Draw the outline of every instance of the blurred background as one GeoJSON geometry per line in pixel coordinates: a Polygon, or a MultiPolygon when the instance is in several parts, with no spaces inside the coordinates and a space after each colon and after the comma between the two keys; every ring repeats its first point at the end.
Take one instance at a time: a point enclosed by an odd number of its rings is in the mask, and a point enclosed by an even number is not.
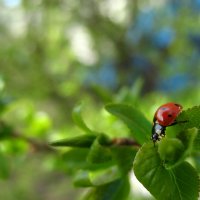
{"type": "Polygon", "coordinates": [[[99,131],[105,132],[111,136],[126,136],[128,129],[119,121],[108,114],[103,108],[106,103],[113,102],[129,103],[141,110],[151,122],[155,110],[160,104],[170,101],[174,101],[181,104],[186,108],[200,104],[200,1],[157,0],[85,0],[0,0],[0,107],[1,121],[6,122],[17,130],[15,138],[2,140],[0,146],[0,174],[1,178],[0,183],[0,199],[11,200],[19,199],[66,200],[78,199],[85,191],[73,187],[71,176],[74,170],[73,163],[63,162],[63,158],[58,158],[47,151],[41,150],[30,138],[45,142],[77,135],[82,132],[72,123],[71,113],[74,106],[81,101],[84,105],[83,115],[89,127],[99,131]]]}

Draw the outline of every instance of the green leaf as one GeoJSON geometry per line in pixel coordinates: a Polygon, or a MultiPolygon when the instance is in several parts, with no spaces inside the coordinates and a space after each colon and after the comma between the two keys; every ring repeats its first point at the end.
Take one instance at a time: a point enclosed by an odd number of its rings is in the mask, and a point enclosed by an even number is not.
{"type": "Polygon", "coordinates": [[[124,121],[124,122],[129,128],[135,140],[141,144],[142,144],[145,142],[150,140],[150,135],[152,126],[151,124],[144,116],[141,112],[134,108],[129,105],[121,104],[109,104],[105,107],[107,111],[108,111],[119,118],[124,121]]]}
{"type": "Polygon", "coordinates": [[[200,175],[200,154],[198,153],[197,153],[193,155],[195,168],[196,168],[197,171],[200,175]]]}
{"type": "Polygon", "coordinates": [[[120,170],[122,176],[127,175],[127,173],[131,170],[133,165],[133,161],[135,157],[137,150],[134,148],[130,146],[113,146],[112,145],[111,150],[113,157],[117,164],[120,170]]]}
{"type": "Polygon", "coordinates": [[[90,179],[93,185],[96,186],[103,185],[107,183],[111,182],[121,177],[120,176],[120,175],[118,167],[115,165],[113,166],[107,167],[104,169],[100,169],[95,171],[91,171],[90,174],[90,179]]]}
{"type": "Polygon", "coordinates": [[[110,143],[109,142],[108,138],[104,135],[102,134],[98,136],[92,145],[90,149],[90,151],[87,158],[87,161],[91,163],[100,163],[107,162],[111,160],[112,160],[112,155],[110,149],[110,148],[106,145],[110,143]]]}
{"type": "Polygon", "coordinates": [[[75,177],[74,182],[75,185],[78,186],[85,187],[94,186],[98,186],[106,184],[111,182],[115,180],[120,178],[120,173],[118,167],[115,165],[113,165],[113,162],[107,162],[107,163],[96,165],[89,165],[88,170],[87,169],[83,170],[79,170],[75,177]]]}
{"type": "Polygon", "coordinates": [[[62,168],[69,173],[73,173],[88,166],[88,163],[86,162],[86,158],[88,154],[89,150],[89,148],[73,148],[62,154],[57,161],[57,166],[62,168]]]}
{"type": "Polygon", "coordinates": [[[189,163],[185,162],[183,162],[183,163],[170,171],[170,173],[172,177],[174,182],[175,182],[177,191],[176,192],[173,196],[177,195],[178,198],[176,199],[187,200],[193,200],[198,199],[199,195],[198,193],[199,191],[199,179],[198,175],[196,171],[189,163]]]}
{"type": "Polygon", "coordinates": [[[113,97],[112,96],[109,90],[105,87],[99,86],[101,85],[93,84],[95,85],[91,85],[91,88],[93,91],[98,97],[101,101],[105,103],[112,102],[113,97]]]}
{"type": "Polygon", "coordinates": [[[196,129],[196,136],[194,140],[192,148],[193,148],[193,151],[195,151],[199,152],[200,150],[200,130],[198,129],[196,129]]]}
{"type": "Polygon", "coordinates": [[[128,178],[126,177],[127,178],[117,180],[108,184],[104,185],[100,187],[95,188],[89,191],[89,193],[81,200],[125,200],[129,194],[130,188],[130,184],[128,178]]]}
{"type": "Polygon", "coordinates": [[[145,143],[142,147],[138,152],[134,161],[134,171],[137,178],[151,193],[156,199],[161,200],[198,200],[198,194],[199,184],[198,175],[195,169],[187,162],[183,162],[179,165],[171,169],[166,169],[164,165],[162,160],[161,160],[157,151],[157,147],[153,147],[152,143],[145,143]]]}
{"type": "Polygon", "coordinates": [[[184,145],[185,149],[184,158],[192,153],[193,150],[198,150],[199,148],[200,143],[199,139],[198,135],[199,137],[198,131],[200,131],[196,128],[192,128],[185,130],[179,133],[178,137],[182,142],[184,145]]]}
{"type": "Polygon", "coordinates": [[[120,88],[119,92],[117,94],[115,100],[116,98],[117,102],[131,102],[129,103],[136,105],[134,104],[139,102],[139,97],[141,96],[141,92],[144,84],[144,80],[142,78],[138,78],[138,80],[137,78],[131,88],[129,87],[124,87],[120,88]]]}
{"type": "Polygon", "coordinates": [[[176,126],[179,131],[179,132],[185,130],[185,129],[194,128],[192,127],[200,128],[200,106],[195,106],[193,107],[183,111],[179,116],[178,115],[177,121],[189,121],[185,123],[181,123],[176,126]]]}
{"type": "Polygon", "coordinates": [[[83,120],[81,115],[82,109],[82,104],[78,104],[73,110],[72,115],[73,120],[76,125],[80,128],[87,133],[94,134],[94,132],[88,128],[84,121],[83,120]]]}
{"type": "Polygon", "coordinates": [[[200,144],[199,143],[198,137],[198,129],[196,128],[190,128],[192,129],[188,129],[179,133],[178,138],[179,139],[171,138],[163,138],[160,143],[159,141],[158,151],[162,160],[165,160],[165,164],[167,164],[169,165],[165,167],[174,167],[178,165],[182,162],[189,156],[193,153],[192,152],[198,149],[200,144]]]}
{"type": "Polygon", "coordinates": [[[165,163],[166,164],[170,166],[177,162],[177,161],[183,154],[185,149],[183,143],[182,144],[181,140],[174,138],[163,138],[159,143],[158,148],[158,152],[160,156],[160,157],[165,163]]]}
{"type": "Polygon", "coordinates": [[[74,179],[74,185],[78,187],[88,187],[92,186],[92,184],[90,180],[89,171],[85,170],[81,170],[79,171],[78,171],[74,179]]]}
{"type": "Polygon", "coordinates": [[[68,138],[56,141],[51,143],[52,146],[59,147],[76,147],[89,148],[92,144],[94,140],[95,140],[97,136],[93,135],[83,135],[81,136],[77,136],[72,138],[68,138]]]}

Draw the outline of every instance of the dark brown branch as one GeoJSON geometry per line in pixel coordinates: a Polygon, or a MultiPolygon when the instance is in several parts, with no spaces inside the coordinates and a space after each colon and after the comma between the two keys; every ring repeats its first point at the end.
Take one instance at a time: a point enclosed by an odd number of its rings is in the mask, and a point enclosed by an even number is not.
{"type": "Polygon", "coordinates": [[[114,145],[123,146],[121,145],[125,146],[129,146],[140,147],[142,146],[139,144],[134,140],[130,138],[114,138],[113,140],[112,138],[111,144],[114,145]]]}

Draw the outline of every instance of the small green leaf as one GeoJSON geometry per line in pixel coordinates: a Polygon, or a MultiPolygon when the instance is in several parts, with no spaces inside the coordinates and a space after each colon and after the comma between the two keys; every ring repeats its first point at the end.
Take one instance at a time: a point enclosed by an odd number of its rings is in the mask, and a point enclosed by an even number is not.
{"type": "Polygon", "coordinates": [[[89,191],[86,195],[82,200],[124,200],[128,197],[130,189],[130,184],[128,178],[126,177],[127,178],[117,180],[108,184],[95,188],[89,191]]]}
{"type": "Polygon", "coordinates": [[[195,148],[196,150],[198,149],[200,144],[198,138],[198,129],[194,127],[195,128],[192,128],[185,130],[181,132],[180,133],[178,136],[179,139],[181,140],[185,147],[185,157],[192,153],[192,152],[195,148]]]}
{"type": "Polygon", "coordinates": [[[128,172],[132,169],[133,165],[133,161],[135,157],[137,150],[134,148],[130,146],[112,146],[111,149],[113,157],[117,164],[120,170],[122,176],[127,175],[128,172]]]}
{"type": "Polygon", "coordinates": [[[56,141],[51,143],[52,146],[59,147],[76,147],[89,148],[92,144],[96,138],[98,136],[92,135],[84,135],[80,136],[77,136],[72,138],[68,138],[56,141]]]}
{"type": "Polygon", "coordinates": [[[87,161],[91,163],[100,163],[107,162],[113,159],[112,158],[112,157],[110,149],[107,145],[109,142],[108,138],[104,135],[102,134],[98,136],[92,145],[90,149],[90,151],[87,158],[87,161]]]}
{"type": "Polygon", "coordinates": [[[90,165],[89,164],[88,169],[80,170],[79,171],[76,175],[74,181],[75,186],[84,187],[94,186],[98,186],[106,184],[111,182],[115,180],[120,178],[120,173],[118,167],[111,162],[106,163],[97,165],[90,165]]]}
{"type": "MultiPolygon", "coordinates": [[[[185,200],[197,200],[199,196],[199,179],[198,175],[196,171],[189,163],[185,162],[184,162],[178,166],[170,171],[170,174],[173,179],[173,181],[176,185],[176,191],[173,195],[175,198],[175,194],[178,198],[176,199],[185,200]]],[[[173,199],[175,199],[174,197],[173,199]]]]}
{"type": "Polygon", "coordinates": [[[64,153],[57,159],[59,163],[57,165],[62,168],[66,171],[70,173],[73,173],[80,169],[82,169],[88,166],[88,163],[86,162],[86,158],[88,154],[89,150],[89,148],[73,148],[64,153]]]}
{"type": "Polygon", "coordinates": [[[184,151],[182,155],[178,160],[177,158],[176,164],[173,166],[177,166],[178,165],[185,160],[188,156],[192,155],[192,153],[196,151],[198,152],[199,147],[200,143],[198,131],[200,131],[196,128],[190,128],[192,129],[188,129],[181,132],[178,136],[178,137],[182,142],[182,143],[184,146],[184,151]]]}
{"type": "Polygon", "coordinates": [[[195,166],[198,173],[200,174],[200,154],[198,153],[197,153],[193,155],[194,161],[195,166]]]}
{"type": "Polygon", "coordinates": [[[92,186],[92,184],[90,180],[89,173],[89,171],[83,170],[79,170],[74,179],[74,185],[78,187],[88,187],[92,186]]]}
{"type": "Polygon", "coordinates": [[[157,151],[157,147],[153,147],[152,143],[148,143],[143,145],[141,149],[138,152],[134,161],[134,171],[137,178],[151,193],[156,199],[161,200],[174,200],[172,199],[181,200],[198,200],[198,194],[199,184],[198,175],[195,169],[187,162],[183,162],[179,165],[171,169],[166,169],[163,164],[163,161],[161,160],[157,151]]]}
{"type": "Polygon", "coordinates": [[[119,118],[124,121],[124,122],[129,128],[135,140],[141,144],[150,140],[150,135],[152,126],[151,124],[144,116],[141,112],[134,108],[129,105],[123,104],[109,104],[105,107],[107,111],[108,111],[119,118]]]}
{"type": "Polygon", "coordinates": [[[80,128],[87,133],[94,134],[94,132],[88,128],[84,121],[83,120],[81,115],[82,109],[82,104],[78,104],[73,110],[72,115],[73,120],[76,125],[80,128]]]}
{"type": "Polygon", "coordinates": [[[112,165],[114,166],[107,167],[104,169],[100,169],[95,171],[91,171],[90,174],[90,179],[93,185],[96,186],[103,185],[111,182],[115,180],[120,178],[120,173],[118,167],[116,165],[112,165]]]}
{"type": "Polygon", "coordinates": [[[183,111],[179,116],[178,115],[177,121],[189,121],[185,123],[181,123],[176,126],[179,131],[179,132],[185,130],[185,129],[194,128],[192,127],[200,128],[200,106],[195,106],[193,107],[183,111]]]}
{"type": "Polygon", "coordinates": [[[183,144],[179,139],[173,138],[163,138],[160,142],[158,146],[158,152],[160,156],[160,157],[164,162],[165,160],[165,164],[171,165],[177,162],[181,156],[182,155],[183,155],[185,149],[183,144]]]}
{"type": "Polygon", "coordinates": [[[91,88],[101,101],[106,103],[108,102],[112,102],[113,97],[112,96],[109,90],[105,87],[99,86],[101,85],[93,84],[95,85],[91,85],[91,88]]]}
{"type": "Polygon", "coordinates": [[[198,129],[196,129],[196,135],[195,139],[193,143],[193,145],[192,148],[193,146],[193,151],[195,151],[199,152],[200,150],[200,130],[198,129]]]}

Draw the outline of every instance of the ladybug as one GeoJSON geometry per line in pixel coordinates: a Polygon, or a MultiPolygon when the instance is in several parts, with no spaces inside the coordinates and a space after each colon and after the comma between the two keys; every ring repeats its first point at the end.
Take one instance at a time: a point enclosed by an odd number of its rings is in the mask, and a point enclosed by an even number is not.
{"type": "Polygon", "coordinates": [[[160,140],[161,138],[165,136],[165,133],[166,127],[174,125],[178,123],[182,123],[187,121],[181,121],[177,122],[176,120],[177,116],[181,113],[183,107],[179,104],[171,102],[165,104],[160,106],[155,113],[153,120],[152,134],[151,138],[155,146],[155,142],[160,140]]]}

